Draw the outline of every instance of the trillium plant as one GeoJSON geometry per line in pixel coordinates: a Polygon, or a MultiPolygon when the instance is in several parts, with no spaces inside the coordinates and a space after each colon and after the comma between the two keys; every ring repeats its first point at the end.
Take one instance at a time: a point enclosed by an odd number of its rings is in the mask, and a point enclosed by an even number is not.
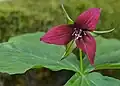
{"type": "MultiPolygon", "coordinates": [[[[74,22],[73,21],[68,15],[63,5],[62,6],[63,10],[65,13],[66,14],[67,18],[70,23],[66,24],[63,24],[55,26],[48,30],[48,32],[43,35],[40,39],[40,41],[42,41],[48,44],[63,45],[67,46],[67,47],[71,47],[75,42],[75,45],[79,50],[80,52],[79,51],[80,61],[80,66],[81,72],[80,74],[82,75],[84,67],[83,69],[83,58],[84,58],[82,54],[83,53],[85,53],[88,58],[89,62],[90,62],[91,66],[94,66],[94,62],[96,54],[96,42],[95,37],[91,35],[92,31],[94,33],[107,33],[112,31],[115,29],[113,29],[106,31],[95,31],[97,23],[99,22],[99,20],[101,12],[101,8],[90,8],[80,14],[74,22]],[[70,43],[72,44],[68,46],[67,45],[70,43]]],[[[66,48],[66,50],[64,54],[67,53],[67,51],[69,54],[73,52],[71,51],[72,52],[68,52],[70,49],[71,48],[66,48]]],[[[68,56],[69,55],[63,55],[61,60],[60,61],[64,59],[64,58],[68,56]]],[[[73,51],[75,47],[72,49],[73,51]]],[[[78,86],[82,86],[84,85],[80,85],[78,86]]],[[[83,86],[88,86],[86,85],[85,85],[83,86]]],[[[94,86],[92,85],[91,85],[89,86],[94,86]]]]}
{"type": "Polygon", "coordinates": [[[63,84],[60,86],[114,86],[120,86],[120,74],[113,74],[109,76],[109,73],[108,76],[103,75],[102,70],[108,70],[112,71],[117,68],[120,73],[120,41],[116,39],[107,39],[102,37],[102,34],[111,32],[115,29],[113,29],[102,31],[98,31],[96,30],[98,26],[97,25],[100,19],[101,19],[100,16],[104,10],[105,9],[97,8],[89,8],[82,12],[76,17],[75,21],[72,20],[65,9],[63,5],[62,4],[62,8],[68,22],[65,24],[58,25],[51,28],[45,33],[46,32],[39,32],[28,34],[20,35],[22,36],[11,37],[8,42],[2,43],[0,43],[0,72],[6,72],[10,74],[18,74],[23,73],[29,69],[34,68],[47,68],[53,71],[56,71],[65,70],[68,72],[74,72],[70,78],[63,84]]]}

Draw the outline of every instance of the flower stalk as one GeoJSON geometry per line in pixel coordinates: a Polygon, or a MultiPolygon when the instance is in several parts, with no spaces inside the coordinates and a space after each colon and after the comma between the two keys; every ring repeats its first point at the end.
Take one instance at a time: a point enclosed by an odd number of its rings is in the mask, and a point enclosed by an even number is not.
{"type": "Polygon", "coordinates": [[[82,55],[82,51],[83,50],[79,49],[80,53],[79,51],[80,57],[80,70],[83,74],[83,60],[82,55]]]}

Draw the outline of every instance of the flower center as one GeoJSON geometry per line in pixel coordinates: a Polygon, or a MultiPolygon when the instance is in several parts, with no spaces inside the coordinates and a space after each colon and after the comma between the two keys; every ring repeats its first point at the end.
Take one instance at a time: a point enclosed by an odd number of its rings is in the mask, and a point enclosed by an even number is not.
{"type": "Polygon", "coordinates": [[[86,31],[82,31],[84,30],[78,28],[74,28],[74,33],[73,31],[72,36],[74,36],[75,40],[76,40],[83,37],[85,34],[86,36],[86,31]]]}

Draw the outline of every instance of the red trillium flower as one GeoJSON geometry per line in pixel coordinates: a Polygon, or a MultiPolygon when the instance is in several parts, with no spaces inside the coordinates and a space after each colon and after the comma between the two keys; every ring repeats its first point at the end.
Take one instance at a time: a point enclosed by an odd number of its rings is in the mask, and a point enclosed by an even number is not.
{"type": "Polygon", "coordinates": [[[60,45],[67,45],[71,40],[75,40],[76,44],[78,48],[82,49],[83,53],[84,51],[88,57],[89,60],[91,64],[94,64],[94,60],[96,49],[96,42],[95,40],[89,32],[90,30],[91,32],[95,30],[97,22],[98,22],[100,15],[101,10],[98,8],[91,8],[89,9],[88,10],[84,12],[80,15],[78,17],[75,21],[74,24],[65,24],[57,26],[54,27],[49,30],[44,36],[40,38],[40,40],[46,43],[60,45]]]}

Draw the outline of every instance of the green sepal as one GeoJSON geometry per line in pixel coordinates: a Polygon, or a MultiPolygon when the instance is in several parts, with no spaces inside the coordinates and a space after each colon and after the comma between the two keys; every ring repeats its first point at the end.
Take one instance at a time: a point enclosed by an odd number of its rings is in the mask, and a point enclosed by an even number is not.
{"type": "Polygon", "coordinates": [[[67,20],[67,24],[73,24],[74,22],[70,17],[66,11],[63,4],[61,4],[61,6],[66,16],[67,20]]]}
{"type": "Polygon", "coordinates": [[[62,60],[66,58],[71,52],[72,54],[72,52],[75,48],[76,47],[75,42],[73,39],[72,41],[71,41],[66,45],[66,49],[61,59],[62,60]]]}
{"type": "Polygon", "coordinates": [[[104,31],[92,31],[95,33],[100,34],[109,33],[115,30],[115,28],[112,29],[104,31]]]}

